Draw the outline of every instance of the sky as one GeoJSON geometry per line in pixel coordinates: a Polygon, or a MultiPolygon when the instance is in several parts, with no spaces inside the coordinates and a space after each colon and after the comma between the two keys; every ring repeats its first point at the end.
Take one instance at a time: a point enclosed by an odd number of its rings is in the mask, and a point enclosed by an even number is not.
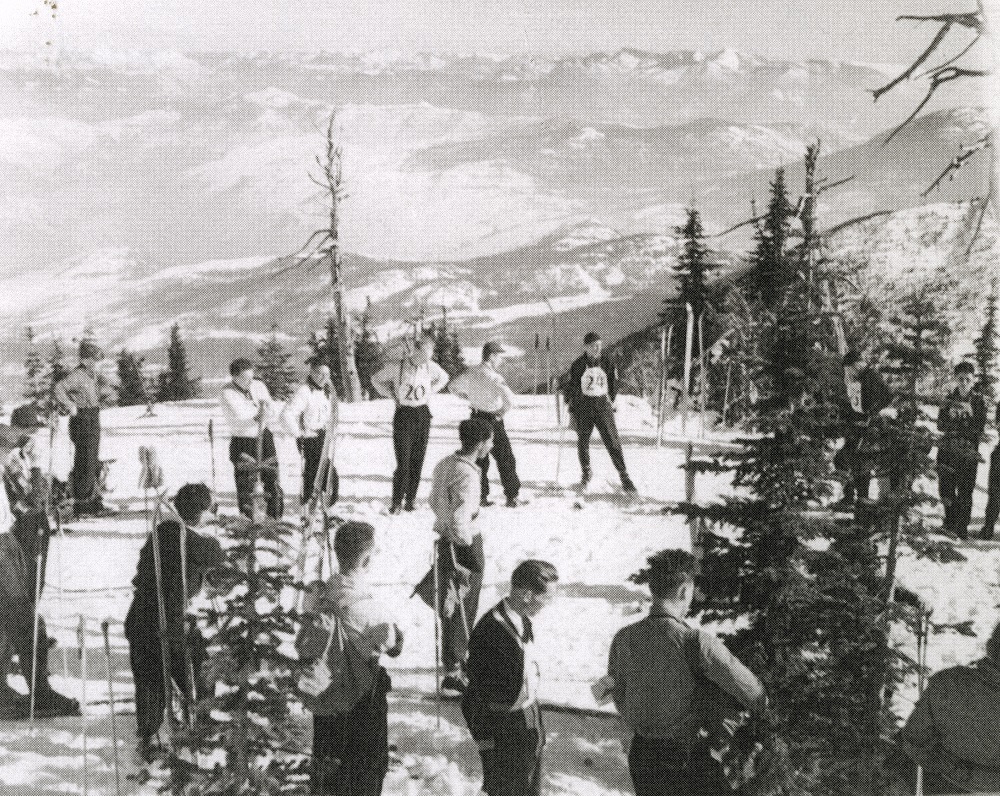
{"type": "MultiPolygon", "coordinates": [[[[579,54],[633,48],[661,52],[683,49],[713,51],[728,47],[769,57],[837,59],[897,63],[913,59],[934,33],[932,25],[892,21],[901,13],[923,14],[954,10],[956,0],[637,0],[301,0],[59,0],[54,21],[43,0],[0,0],[0,49],[39,49],[48,41],[57,48],[74,50],[273,51],[305,50],[494,53],[579,54]]],[[[958,0],[972,8],[973,0],[958,0]]]]}

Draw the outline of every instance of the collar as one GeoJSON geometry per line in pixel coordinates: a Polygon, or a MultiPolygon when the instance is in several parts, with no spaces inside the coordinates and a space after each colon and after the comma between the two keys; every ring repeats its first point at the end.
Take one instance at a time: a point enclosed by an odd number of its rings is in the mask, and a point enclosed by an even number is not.
{"type": "Polygon", "coordinates": [[[313,381],[311,377],[308,377],[306,381],[307,386],[317,391],[322,391],[327,394],[329,390],[329,385],[322,386],[317,384],[313,381]]]}
{"type": "Polygon", "coordinates": [[[253,382],[251,382],[250,386],[246,389],[243,388],[234,381],[231,381],[228,386],[235,390],[246,397],[253,402],[254,398],[252,392],[252,386],[253,382]]]}
{"type": "Polygon", "coordinates": [[[667,610],[657,608],[655,605],[651,607],[648,617],[652,619],[657,619],[668,618],[673,619],[676,621],[684,623],[686,619],[682,616],[679,616],[667,610]]]}

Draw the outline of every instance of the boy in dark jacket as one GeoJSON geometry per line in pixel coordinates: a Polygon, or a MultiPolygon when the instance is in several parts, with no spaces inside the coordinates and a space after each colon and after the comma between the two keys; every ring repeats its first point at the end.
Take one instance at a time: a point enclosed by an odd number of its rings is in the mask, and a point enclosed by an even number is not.
{"type": "Polygon", "coordinates": [[[554,598],[558,574],[554,566],[545,561],[529,560],[517,565],[511,576],[510,595],[483,616],[471,634],[467,667],[468,685],[462,701],[462,710],[471,734],[479,748],[483,771],[483,791],[489,796],[538,796],[541,791],[541,759],[545,736],[538,699],[539,669],[535,654],[531,618],[554,598]]]}
{"type": "MultiPolygon", "coordinates": [[[[179,489],[173,505],[185,527],[175,520],[167,520],[156,526],[160,550],[161,576],[167,626],[168,668],[172,679],[188,699],[197,695],[200,670],[205,658],[204,642],[196,629],[185,627],[185,613],[188,600],[200,591],[208,575],[224,561],[220,542],[201,531],[213,518],[213,495],[205,484],[187,484],[179,489]],[[184,532],[187,594],[183,590],[181,572],[181,532],[184,532]],[[190,684],[187,669],[189,655],[196,682],[190,684]]],[[[125,620],[125,635],[130,647],[130,657],[135,685],[136,718],[139,754],[148,761],[154,755],[153,740],[163,720],[166,703],[153,545],[151,535],[141,549],[134,584],[135,590],[133,600],[125,620]]]]}
{"type": "Polygon", "coordinates": [[[937,467],[939,494],[945,510],[944,529],[962,539],[967,538],[972,508],[972,501],[979,463],[979,446],[986,424],[986,407],[982,396],[974,390],[975,370],[971,362],[960,362],[954,369],[955,386],[939,410],[938,429],[942,435],[938,446],[937,467]]]}
{"type": "Polygon", "coordinates": [[[584,336],[585,353],[572,363],[566,393],[567,404],[574,422],[578,437],[578,453],[581,469],[581,486],[586,487],[592,476],[590,461],[590,439],[596,427],[614,465],[620,476],[623,489],[626,493],[635,493],[636,489],[627,472],[614,415],[614,404],[617,388],[617,373],[614,365],[608,357],[602,353],[603,344],[599,334],[591,331],[584,336]]]}

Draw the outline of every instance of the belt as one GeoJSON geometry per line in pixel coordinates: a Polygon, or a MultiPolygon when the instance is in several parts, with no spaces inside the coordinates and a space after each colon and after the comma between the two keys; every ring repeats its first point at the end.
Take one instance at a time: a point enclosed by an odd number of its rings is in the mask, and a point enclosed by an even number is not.
{"type": "Polygon", "coordinates": [[[473,408],[471,413],[474,415],[487,415],[495,419],[499,419],[503,415],[499,411],[495,411],[485,410],[473,408]]]}

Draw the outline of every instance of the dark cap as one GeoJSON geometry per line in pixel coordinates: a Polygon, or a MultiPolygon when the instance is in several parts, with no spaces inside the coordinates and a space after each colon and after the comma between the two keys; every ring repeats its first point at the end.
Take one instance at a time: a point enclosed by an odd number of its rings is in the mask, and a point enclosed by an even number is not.
{"type": "Polygon", "coordinates": [[[230,375],[234,377],[249,370],[255,369],[254,363],[250,360],[244,357],[240,357],[232,362],[229,369],[230,375]]]}
{"type": "Polygon", "coordinates": [[[104,354],[100,347],[90,340],[84,340],[80,342],[78,353],[80,359],[84,359],[99,360],[103,359],[104,354]]]}
{"type": "Polygon", "coordinates": [[[592,331],[586,334],[583,339],[584,345],[589,345],[602,339],[599,334],[592,331]]]}
{"type": "Polygon", "coordinates": [[[497,341],[491,340],[484,345],[482,351],[482,359],[485,360],[494,354],[501,353],[505,353],[505,350],[501,344],[497,341]]]}
{"type": "Polygon", "coordinates": [[[315,367],[329,365],[327,358],[321,355],[317,354],[311,356],[305,360],[305,364],[311,367],[315,367]]]}
{"type": "Polygon", "coordinates": [[[971,361],[963,360],[954,366],[954,372],[956,375],[965,374],[975,375],[975,366],[971,361]]]}
{"type": "Polygon", "coordinates": [[[37,404],[29,403],[17,407],[12,412],[10,421],[12,426],[22,428],[38,428],[46,425],[39,408],[37,404]]]}

